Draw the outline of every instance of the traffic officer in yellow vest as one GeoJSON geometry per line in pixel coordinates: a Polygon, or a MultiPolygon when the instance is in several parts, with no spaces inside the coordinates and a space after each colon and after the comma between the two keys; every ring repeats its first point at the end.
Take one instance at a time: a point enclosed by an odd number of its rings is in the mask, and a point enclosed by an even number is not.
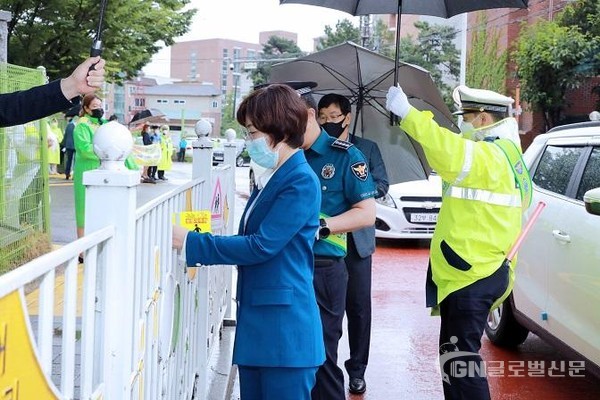
{"type": "Polygon", "coordinates": [[[508,115],[513,99],[491,91],[458,86],[452,95],[464,119],[461,128],[461,136],[437,125],[430,112],[418,110],[411,106],[406,95],[400,87],[391,87],[388,92],[386,108],[401,118],[400,128],[422,145],[428,162],[443,179],[442,205],[430,250],[430,263],[427,275],[426,294],[427,306],[432,308],[432,314],[441,315],[440,339],[440,362],[445,399],[490,400],[488,384],[484,372],[479,373],[482,361],[479,355],[482,335],[489,311],[507,296],[514,280],[513,265],[502,262],[521,231],[521,211],[529,206],[531,195],[531,180],[522,160],[516,120],[508,115]]]}

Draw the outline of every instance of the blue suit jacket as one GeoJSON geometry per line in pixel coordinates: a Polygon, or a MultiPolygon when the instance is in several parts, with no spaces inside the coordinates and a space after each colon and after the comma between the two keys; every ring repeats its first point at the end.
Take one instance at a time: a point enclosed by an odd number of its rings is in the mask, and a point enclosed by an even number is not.
{"type": "Polygon", "coordinates": [[[277,170],[260,194],[255,189],[247,204],[255,203],[244,226],[248,205],[241,219],[239,235],[233,236],[214,236],[210,234],[190,232],[187,236],[186,249],[186,258],[189,265],[202,264],[238,264],[237,300],[238,304],[236,337],[234,346],[233,363],[246,366],[287,367],[309,367],[320,366],[325,360],[322,326],[313,286],[313,246],[318,225],[321,198],[318,180],[307,163],[302,151],[298,151],[277,170]]]}
{"type": "MultiPolygon", "coordinates": [[[[377,192],[376,198],[382,197],[388,192],[389,184],[387,173],[378,145],[374,142],[370,140],[354,136],[351,141],[364,155],[367,160],[370,172],[376,186],[377,192]]],[[[353,240],[360,258],[364,258],[374,253],[376,245],[375,238],[375,225],[357,230],[353,232],[349,235],[349,240],[353,240]]]]}
{"type": "Polygon", "coordinates": [[[46,85],[38,86],[28,90],[5,94],[0,94],[0,127],[12,126],[21,124],[42,118],[67,109],[75,105],[65,98],[60,88],[60,80],[56,80],[46,85]]]}

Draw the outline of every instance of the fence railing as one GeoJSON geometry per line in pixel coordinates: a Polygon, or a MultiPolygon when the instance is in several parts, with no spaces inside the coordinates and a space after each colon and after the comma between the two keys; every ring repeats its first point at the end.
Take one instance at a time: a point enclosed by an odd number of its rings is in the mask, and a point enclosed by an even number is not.
{"type": "Polygon", "coordinates": [[[204,399],[207,392],[208,361],[217,343],[223,319],[231,314],[231,266],[215,266],[208,268],[186,268],[171,247],[171,230],[173,213],[202,209],[211,210],[214,233],[231,234],[233,230],[235,165],[235,147],[226,148],[226,166],[211,168],[211,147],[198,142],[194,149],[193,177],[190,182],[136,210],[136,188],[140,175],[134,171],[95,170],[83,174],[86,188],[86,236],[0,277],[0,361],[0,389],[14,390],[20,398],[109,399],[204,399]],[[77,257],[84,253],[84,264],[78,264],[77,257]]]}
{"type": "MultiPolygon", "coordinates": [[[[47,121],[43,119],[25,124],[0,129],[0,275],[46,252],[50,248],[49,226],[48,166],[47,121]]],[[[0,62],[0,94],[27,89],[42,84],[47,80],[44,68],[32,69],[0,62]]]]}

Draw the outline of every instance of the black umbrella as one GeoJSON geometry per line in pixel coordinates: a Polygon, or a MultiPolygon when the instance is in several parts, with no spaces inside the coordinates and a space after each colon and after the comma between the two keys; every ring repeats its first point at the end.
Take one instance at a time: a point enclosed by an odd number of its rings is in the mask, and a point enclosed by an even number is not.
{"type": "Polygon", "coordinates": [[[131,120],[130,119],[129,125],[137,125],[145,123],[153,123],[158,124],[168,122],[168,119],[163,112],[157,109],[152,108],[148,109],[145,109],[135,113],[131,120]]]}
{"type": "MultiPolygon", "coordinates": [[[[393,84],[394,60],[350,42],[346,42],[285,63],[276,64],[271,67],[270,78],[271,82],[300,81],[315,81],[318,87],[311,89],[317,97],[330,93],[336,93],[347,97],[353,106],[353,120],[352,133],[372,140],[379,144],[383,158],[388,170],[388,177],[391,184],[426,178],[431,170],[427,163],[420,145],[403,133],[397,125],[391,126],[388,122],[388,113],[385,107],[387,90],[393,84]]],[[[398,67],[400,83],[409,98],[410,103],[418,109],[431,111],[439,124],[453,130],[457,130],[453,118],[429,72],[417,66],[401,62],[398,67]]]]}
{"type": "Polygon", "coordinates": [[[528,0],[280,0],[280,4],[290,4],[294,3],[319,6],[342,11],[355,16],[374,14],[397,14],[395,63],[394,82],[397,82],[398,62],[401,16],[403,14],[426,15],[448,18],[462,13],[487,9],[508,8],[528,8],[528,0]]]}

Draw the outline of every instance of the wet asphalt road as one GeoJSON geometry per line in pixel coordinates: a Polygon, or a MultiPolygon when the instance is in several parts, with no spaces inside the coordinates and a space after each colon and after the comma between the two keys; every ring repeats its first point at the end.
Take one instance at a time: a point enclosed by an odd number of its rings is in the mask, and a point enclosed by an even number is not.
{"type": "MultiPolygon", "coordinates": [[[[428,309],[424,308],[424,285],[428,254],[429,241],[387,241],[379,241],[373,261],[373,319],[371,356],[366,375],[367,391],[363,396],[349,395],[347,399],[382,400],[386,399],[429,400],[443,399],[441,380],[437,365],[439,318],[429,316],[428,309]]],[[[493,400],[600,400],[600,379],[583,373],[584,377],[549,377],[547,372],[541,377],[516,377],[515,374],[528,375],[534,371],[526,368],[530,361],[544,361],[547,367],[553,361],[558,366],[564,365],[566,370],[563,374],[568,375],[568,364],[571,359],[565,357],[534,335],[530,334],[526,342],[514,351],[500,349],[491,344],[484,335],[482,353],[484,360],[493,361],[500,376],[489,377],[490,388],[493,400]]],[[[347,357],[347,338],[343,336],[340,346],[340,366],[347,357]]]]}

